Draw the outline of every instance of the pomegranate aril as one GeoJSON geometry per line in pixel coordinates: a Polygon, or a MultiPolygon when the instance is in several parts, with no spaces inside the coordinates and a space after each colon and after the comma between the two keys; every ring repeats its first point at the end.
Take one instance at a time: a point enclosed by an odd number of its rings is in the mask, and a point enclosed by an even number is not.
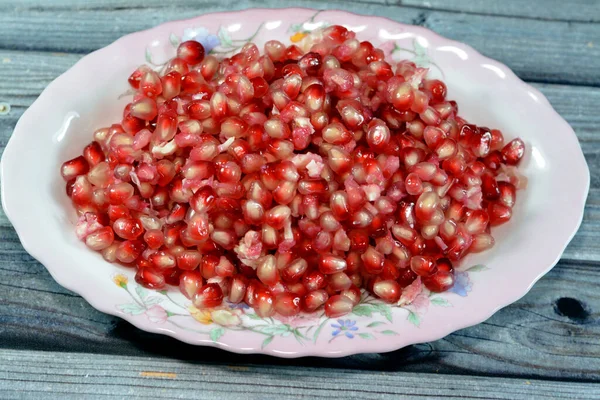
{"type": "Polygon", "coordinates": [[[205,50],[202,44],[196,41],[190,40],[182,43],[178,45],[177,52],[177,57],[182,60],[191,65],[197,64],[201,62],[204,58],[205,50]]]}
{"type": "Polygon", "coordinates": [[[517,165],[523,156],[525,151],[525,146],[524,142],[520,139],[514,139],[502,148],[501,152],[505,163],[509,165],[517,165]]]}
{"type": "Polygon", "coordinates": [[[93,167],[101,162],[105,160],[105,155],[99,143],[95,141],[89,144],[84,148],[83,153],[83,157],[85,158],[89,165],[93,167]]]}
{"type": "Polygon", "coordinates": [[[115,234],[124,239],[129,240],[133,240],[138,238],[144,231],[144,230],[141,224],[137,219],[129,218],[119,218],[113,223],[113,227],[115,234]]]}
{"type": "Polygon", "coordinates": [[[186,298],[191,299],[196,295],[202,287],[204,283],[201,274],[197,271],[186,271],[181,274],[179,284],[180,291],[183,293],[186,298]]]}
{"type": "Polygon", "coordinates": [[[340,295],[336,295],[331,297],[326,301],[324,311],[325,309],[325,315],[330,318],[337,318],[350,313],[354,306],[352,300],[345,296],[340,295]]]}
{"type": "Polygon", "coordinates": [[[516,189],[514,185],[510,183],[500,181],[502,182],[498,182],[498,186],[500,194],[498,199],[499,203],[511,208],[514,207],[516,200],[516,189]]]}
{"type": "Polygon", "coordinates": [[[393,280],[385,280],[374,283],[373,288],[373,293],[382,300],[389,303],[396,303],[399,299],[402,291],[400,284],[393,280]]]}
{"type": "Polygon", "coordinates": [[[328,275],[343,271],[347,268],[347,263],[343,258],[332,255],[324,255],[319,258],[319,271],[324,274],[328,275]]]}
{"type": "Polygon", "coordinates": [[[453,287],[455,280],[453,272],[439,270],[434,274],[430,276],[424,277],[422,279],[423,284],[430,290],[433,292],[443,292],[453,287]]]}
{"type": "Polygon", "coordinates": [[[429,276],[433,274],[437,271],[437,267],[435,261],[431,257],[425,256],[413,256],[410,261],[410,267],[417,275],[422,276],[429,276]]]}
{"type": "Polygon", "coordinates": [[[194,306],[201,309],[208,308],[213,308],[221,305],[223,298],[223,292],[221,288],[218,284],[214,283],[208,283],[200,288],[193,297],[192,299],[194,306]]]}
{"type": "Polygon", "coordinates": [[[161,289],[165,287],[165,278],[163,274],[159,271],[149,267],[144,268],[139,268],[135,276],[135,281],[139,284],[147,288],[154,289],[161,289]]]}
{"type": "Polygon", "coordinates": [[[311,312],[316,310],[327,302],[329,296],[325,290],[314,290],[305,295],[302,301],[302,309],[307,312],[311,312]]]}
{"type": "Polygon", "coordinates": [[[301,258],[298,258],[281,270],[281,276],[282,280],[286,283],[294,283],[300,280],[307,270],[308,269],[308,265],[307,261],[301,258]]]}
{"type": "Polygon", "coordinates": [[[487,211],[488,213],[490,226],[496,226],[504,223],[510,220],[512,216],[512,209],[504,204],[498,203],[489,203],[487,211]]]}
{"type": "Polygon", "coordinates": [[[85,157],[79,156],[62,164],[61,171],[62,178],[66,181],[70,181],[78,176],[86,174],[89,170],[89,164],[85,157]]]}
{"type": "Polygon", "coordinates": [[[96,251],[100,251],[105,249],[112,245],[114,239],[114,235],[113,230],[109,227],[103,227],[90,234],[85,238],[85,242],[87,246],[91,249],[96,251]]]}
{"type": "Polygon", "coordinates": [[[275,296],[268,289],[260,288],[254,292],[253,307],[257,315],[263,318],[267,318],[272,316],[275,312],[275,296]]]}
{"type": "Polygon", "coordinates": [[[275,299],[274,306],[275,312],[283,316],[287,317],[296,315],[300,313],[301,309],[301,298],[297,295],[290,293],[282,293],[277,295],[275,299]]]}
{"type": "Polygon", "coordinates": [[[127,240],[120,243],[115,253],[116,259],[126,264],[134,262],[142,253],[145,247],[142,241],[136,240],[127,240]]]}

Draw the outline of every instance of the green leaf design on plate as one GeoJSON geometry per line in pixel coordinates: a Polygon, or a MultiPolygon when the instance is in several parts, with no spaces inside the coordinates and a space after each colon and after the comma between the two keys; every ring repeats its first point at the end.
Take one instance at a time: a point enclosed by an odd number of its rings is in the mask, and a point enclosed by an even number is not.
{"type": "Polygon", "coordinates": [[[221,43],[222,48],[223,47],[234,47],[233,41],[232,40],[229,34],[225,28],[221,27],[220,27],[217,35],[221,43]]]}
{"type": "Polygon", "coordinates": [[[398,333],[392,330],[386,330],[379,332],[384,335],[398,335],[398,333]]]}
{"type": "Polygon", "coordinates": [[[390,306],[386,304],[377,304],[376,307],[377,311],[383,315],[389,322],[392,322],[392,310],[390,306]]]}
{"type": "Polygon", "coordinates": [[[222,327],[216,327],[212,329],[209,334],[212,341],[215,342],[219,340],[221,336],[225,333],[225,329],[222,327]]]}
{"type": "Polygon", "coordinates": [[[375,337],[370,333],[361,333],[357,334],[362,338],[365,339],[375,339],[375,337]]]}
{"type": "Polygon", "coordinates": [[[137,294],[144,303],[146,298],[150,293],[151,292],[141,286],[136,286],[135,290],[137,294]]]}
{"type": "Polygon", "coordinates": [[[274,336],[268,336],[262,343],[261,348],[264,348],[272,342],[274,338],[274,336]]]}
{"type": "Polygon", "coordinates": [[[409,311],[409,316],[408,314],[407,320],[414,325],[418,327],[419,327],[420,323],[420,319],[418,315],[412,311],[409,311]]]}
{"type": "Polygon", "coordinates": [[[249,319],[254,320],[262,320],[262,318],[256,314],[254,313],[249,313],[245,314],[249,319]]]}
{"type": "Polygon", "coordinates": [[[371,317],[374,311],[375,305],[369,304],[358,304],[360,305],[355,306],[352,312],[354,315],[361,316],[371,317]]]}
{"type": "Polygon", "coordinates": [[[156,296],[152,296],[145,299],[144,302],[146,306],[150,306],[155,305],[161,303],[164,299],[160,297],[156,296]]]}
{"type": "Polygon", "coordinates": [[[163,295],[166,296],[168,292],[167,290],[160,290],[157,292],[163,295]]]}
{"type": "Polygon", "coordinates": [[[145,59],[147,63],[153,64],[152,60],[152,56],[149,48],[146,48],[145,53],[145,59]]]}
{"type": "Polygon", "coordinates": [[[180,40],[178,36],[172,33],[171,33],[169,37],[169,40],[172,46],[176,48],[179,46],[180,42],[180,40]]]}
{"type": "Polygon", "coordinates": [[[466,271],[471,272],[476,272],[485,271],[489,269],[489,268],[482,264],[478,264],[478,265],[473,266],[466,270],[466,271]]]}
{"type": "Polygon", "coordinates": [[[139,305],[140,304],[134,303],[128,303],[130,304],[126,304],[118,305],[117,308],[123,312],[127,314],[134,315],[138,315],[144,313],[146,310],[146,308],[139,305]]]}
{"type": "Polygon", "coordinates": [[[434,297],[430,299],[431,304],[438,306],[445,307],[452,307],[452,305],[449,301],[444,298],[440,297],[434,297]]]}
{"type": "Polygon", "coordinates": [[[283,335],[284,333],[288,333],[292,331],[291,327],[289,325],[285,324],[282,324],[278,325],[272,325],[258,326],[254,329],[258,330],[263,333],[269,335],[283,335]]]}
{"type": "Polygon", "coordinates": [[[385,323],[380,321],[377,321],[373,322],[367,325],[368,328],[372,328],[385,324],[385,323]]]}

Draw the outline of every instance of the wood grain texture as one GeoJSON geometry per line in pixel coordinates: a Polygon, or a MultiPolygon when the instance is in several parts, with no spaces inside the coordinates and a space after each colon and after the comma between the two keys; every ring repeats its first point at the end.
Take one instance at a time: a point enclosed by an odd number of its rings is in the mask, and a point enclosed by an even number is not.
{"type": "Polygon", "coordinates": [[[343,371],[321,368],[301,368],[262,366],[237,363],[233,365],[208,365],[147,357],[141,358],[117,356],[0,350],[0,398],[20,398],[25,392],[29,396],[53,397],[59,395],[61,399],[113,396],[120,398],[145,398],[166,395],[170,398],[187,399],[259,398],[264,399],[298,398],[315,399],[339,398],[350,399],[399,399],[427,397],[454,399],[468,399],[483,398],[506,399],[524,398],[529,399],[587,399],[600,395],[600,386],[584,383],[564,383],[533,380],[426,374],[396,374],[365,371],[343,371]]]}
{"type": "MultiPolygon", "coordinates": [[[[505,63],[524,79],[559,83],[600,85],[600,25],[580,22],[536,20],[429,10],[421,8],[333,0],[326,3],[315,0],[298,0],[293,5],[306,7],[355,11],[362,14],[384,16],[400,22],[422,25],[447,37],[467,43],[486,55],[505,63]],[[567,60],[577,64],[567,67],[567,60]]],[[[272,1],[266,2],[255,0],[210,0],[202,3],[202,7],[186,5],[163,8],[110,8],[90,9],[80,8],[48,9],[41,7],[23,12],[18,4],[4,3],[0,28],[0,48],[20,50],[35,50],[86,53],[108,44],[124,34],[148,28],[169,20],[186,18],[210,12],[236,10],[254,7],[281,7],[289,4],[272,1]]]]}
{"type": "MultiPolygon", "coordinates": [[[[168,337],[144,332],[119,319],[96,311],[78,296],[59,286],[42,266],[24,251],[6,216],[0,211],[0,398],[91,398],[158,397],[225,399],[230,398],[416,398],[600,398],[600,295],[597,289],[600,281],[600,142],[599,130],[600,90],[600,1],[510,0],[499,2],[483,0],[332,0],[326,4],[316,0],[298,0],[292,5],[319,8],[338,8],[362,14],[386,16],[401,22],[423,25],[443,35],[464,42],[510,66],[521,78],[534,82],[577,133],[592,173],[591,188],[583,224],[560,263],[522,299],[500,311],[486,322],[459,331],[443,339],[384,354],[367,354],[335,359],[308,358],[289,360],[253,355],[237,355],[216,349],[190,346],[168,337]]],[[[153,26],[165,21],[195,16],[202,13],[262,6],[290,6],[292,2],[165,0],[19,0],[0,0],[0,102],[9,102],[13,111],[0,117],[0,153],[4,148],[17,120],[50,81],[74,64],[83,54],[103,46],[127,33],[153,26]]]]}
{"type": "MultiPolygon", "coordinates": [[[[489,0],[352,0],[347,2],[354,8],[359,8],[364,4],[378,4],[392,7],[399,6],[432,10],[468,13],[486,15],[496,15],[521,18],[541,19],[555,21],[567,21],[598,22],[600,18],[600,3],[594,0],[572,0],[568,1],[558,0],[505,0],[501,2],[489,0]]],[[[193,7],[198,6],[198,0],[174,0],[167,2],[160,0],[130,0],[126,2],[119,0],[98,0],[91,2],[84,0],[54,0],[50,2],[37,0],[20,0],[17,4],[10,0],[0,0],[0,9],[14,9],[22,12],[29,10],[61,10],[65,9],[78,10],[104,10],[117,8],[124,9],[133,9],[141,7],[166,8],[173,7],[193,7]]]]}
{"type": "Polygon", "coordinates": [[[596,22],[600,21],[600,2],[593,0],[505,0],[501,1],[483,0],[473,0],[469,1],[461,0],[391,0],[386,4],[416,7],[427,9],[461,12],[485,15],[494,15],[555,21],[567,21],[596,22]]]}

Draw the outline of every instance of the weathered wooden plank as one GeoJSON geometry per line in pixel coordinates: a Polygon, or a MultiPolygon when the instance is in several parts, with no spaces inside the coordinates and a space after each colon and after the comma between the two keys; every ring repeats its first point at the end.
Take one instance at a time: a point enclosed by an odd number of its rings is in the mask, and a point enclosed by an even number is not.
{"type": "Polygon", "coordinates": [[[569,21],[596,22],[600,21],[600,3],[593,0],[573,0],[569,1],[557,0],[535,0],[531,1],[515,0],[491,1],[485,0],[391,0],[387,4],[394,5],[411,6],[440,11],[452,11],[488,15],[499,15],[511,17],[524,17],[538,19],[569,21]]]}
{"type": "Polygon", "coordinates": [[[60,394],[60,398],[95,398],[101,396],[136,398],[156,397],[157,393],[165,393],[171,398],[194,399],[200,397],[204,399],[223,399],[254,398],[269,399],[294,398],[324,399],[328,398],[361,399],[388,399],[428,397],[456,399],[477,398],[512,399],[516,398],[539,399],[579,399],[592,398],[600,394],[600,386],[588,383],[462,376],[452,375],[379,373],[366,371],[344,371],[320,368],[300,368],[248,365],[206,365],[177,360],[168,360],[151,357],[133,357],[90,354],[0,350],[0,396],[4,398],[27,393],[31,395],[55,396],[60,394]]]}
{"type": "MultiPolygon", "coordinates": [[[[600,4],[592,0],[574,0],[567,2],[560,0],[531,0],[525,2],[521,0],[507,0],[500,2],[485,0],[347,0],[346,4],[352,4],[358,7],[366,3],[370,3],[386,5],[391,7],[398,6],[412,7],[443,11],[463,12],[486,15],[497,15],[513,17],[568,21],[597,22],[600,18],[600,4]]],[[[103,0],[91,2],[83,0],[55,0],[51,2],[40,0],[22,0],[18,3],[8,0],[0,0],[0,9],[15,9],[20,11],[31,10],[59,10],[64,9],[87,10],[109,10],[117,8],[126,9],[131,9],[143,7],[164,8],[171,7],[189,7],[198,5],[197,0],[175,0],[168,2],[160,0],[130,0],[125,3],[120,0],[103,0]]]]}
{"type": "MultiPolygon", "coordinates": [[[[600,271],[595,264],[561,262],[522,299],[500,311],[487,321],[474,327],[464,329],[436,342],[412,346],[391,353],[358,355],[344,358],[320,360],[318,365],[337,368],[352,368],[386,371],[437,372],[481,375],[495,374],[527,377],[558,378],[600,381],[600,326],[596,322],[600,305],[600,295],[597,290],[600,279],[600,271]],[[573,298],[571,302],[562,299],[573,298]]],[[[180,358],[202,362],[275,364],[285,366],[314,366],[315,359],[280,360],[265,356],[231,354],[217,349],[189,346],[171,338],[140,331],[122,320],[97,312],[81,298],[58,286],[41,265],[19,250],[20,245],[10,238],[10,230],[3,227],[0,231],[0,266],[3,278],[0,284],[0,347],[6,348],[72,351],[128,355],[154,355],[180,358]]]]}
{"type": "MultiPolygon", "coordinates": [[[[600,85],[600,25],[576,22],[534,20],[428,10],[411,7],[391,6],[369,3],[347,3],[340,0],[335,0],[325,3],[315,0],[300,0],[293,4],[300,6],[334,9],[343,9],[363,14],[384,16],[401,22],[423,25],[447,37],[468,43],[486,55],[504,62],[523,78],[538,81],[600,85]]],[[[256,0],[228,0],[217,2],[213,0],[202,4],[202,8],[186,6],[163,8],[144,8],[136,9],[124,8],[90,10],[75,8],[68,8],[56,10],[29,10],[25,13],[16,5],[0,14],[0,48],[34,50],[88,52],[108,44],[124,34],[150,27],[165,21],[190,17],[208,12],[234,10],[260,6],[280,7],[284,5],[278,2],[264,2],[256,0]]]]}

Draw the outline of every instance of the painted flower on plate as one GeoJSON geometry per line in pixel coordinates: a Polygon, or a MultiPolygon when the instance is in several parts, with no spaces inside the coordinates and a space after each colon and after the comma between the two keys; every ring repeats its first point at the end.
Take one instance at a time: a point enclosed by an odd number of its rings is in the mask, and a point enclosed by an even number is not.
{"type": "Polygon", "coordinates": [[[342,334],[351,339],[354,338],[354,333],[359,329],[356,325],[356,321],[348,319],[343,320],[338,318],[337,323],[330,324],[334,329],[331,335],[335,337],[342,334]]]}

